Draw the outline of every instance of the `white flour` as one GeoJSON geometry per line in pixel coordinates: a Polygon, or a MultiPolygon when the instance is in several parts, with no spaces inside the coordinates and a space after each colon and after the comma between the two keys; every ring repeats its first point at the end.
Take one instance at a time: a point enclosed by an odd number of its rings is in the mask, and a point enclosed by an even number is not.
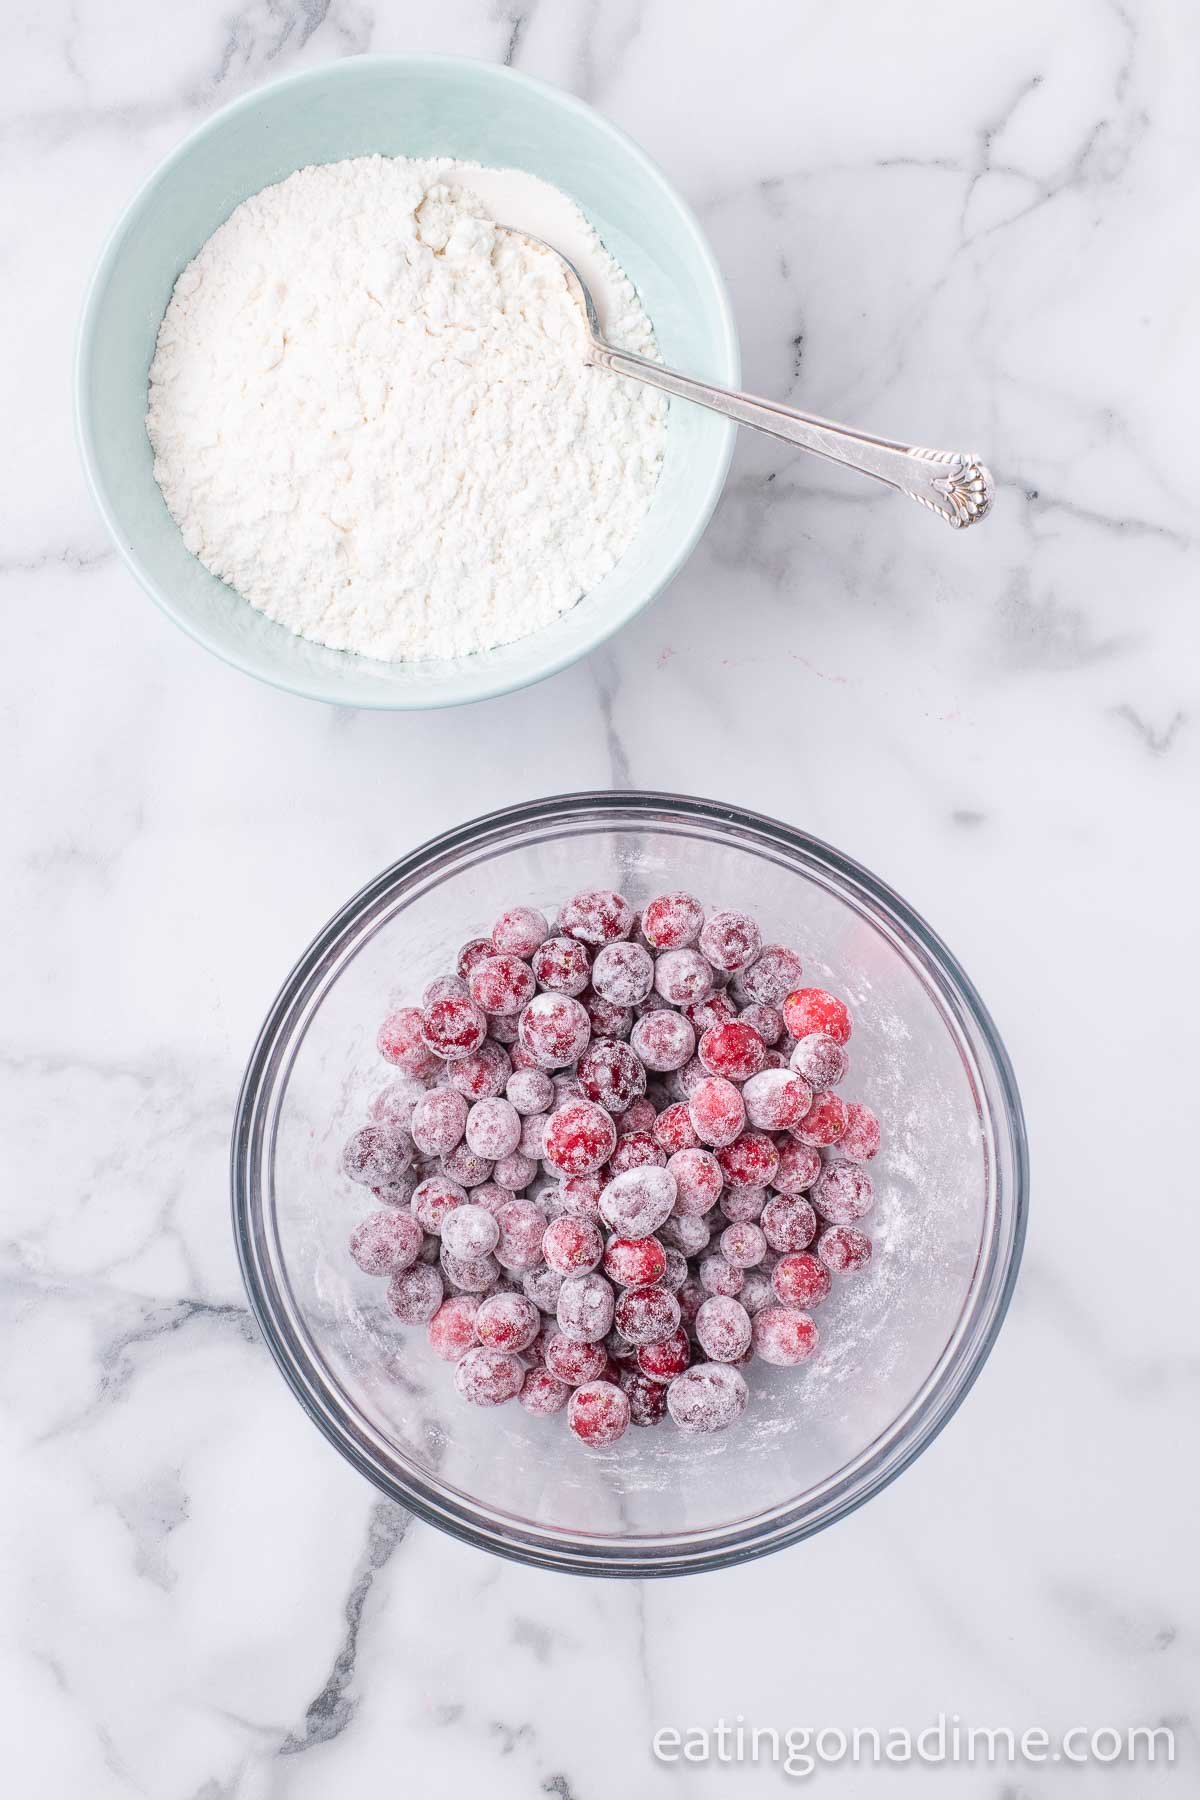
{"type": "Polygon", "coordinates": [[[392,661],[464,655],[528,635],[572,605],[609,573],[646,516],[665,442],[665,401],[651,390],[581,363],[581,321],[554,259],[491,228],[493,217],[548,239],[581,267],[614,344],[653,356],[653,332],[634,290],[575,206],[554,188],[525,174],[449,162],[372,157],[304,169],[240,204],[178,278],[151,366],[147,423],[158,484],[191,552],[253,605],[292,631],[325,645],[392,661]]]}

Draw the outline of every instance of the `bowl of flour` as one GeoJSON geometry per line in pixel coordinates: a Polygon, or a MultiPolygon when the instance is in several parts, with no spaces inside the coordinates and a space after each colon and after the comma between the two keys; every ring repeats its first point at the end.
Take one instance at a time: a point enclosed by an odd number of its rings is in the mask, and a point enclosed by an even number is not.
{"type": "Polygon", "coordinates": [[[497,222],[551,241],[584,271],[611,342],[729,385],[739,376],[736,337],[721,274],[690,211],[637,147],[580,101],[501,67],[442,57],[362,57],[308,71],[255,92],[216,115],[169,157],[133,202],[106,247],[86,301],[77,365],[77,419],[83,462],[101,512],[129,568],[168,615],[208,648],[251,675],[306,696],[353,707],[422,708],[480,700],[536,681],[588,653],[648,603],[680,568],[704,529],[724,482],[733,431],[725,421],[583,364],[579,318],[553,259],[497,222]]]}

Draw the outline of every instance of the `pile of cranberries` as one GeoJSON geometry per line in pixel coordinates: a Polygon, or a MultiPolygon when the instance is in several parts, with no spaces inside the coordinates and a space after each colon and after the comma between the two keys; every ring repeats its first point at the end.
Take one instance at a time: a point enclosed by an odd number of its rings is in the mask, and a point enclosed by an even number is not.
{"type": "Polygon", "coordinates": [[[516,1400],[532,1414],[566,1413],[569,1430],[586,1445],[610,1445],[628,1428],[670,1419],[689,1434],[725,1429],[745,1410],[747,1364],[800,1365],[819,1342],[812,1314],[838,1277],[864,1268],[872,1245],[859,1224],[875,1199],[867,1165],[880,1145],[876,1115],[836,1091],[847,1072],[851,1014],[839,997],[801,984],[801,960],[790,947],[763,943],[756,921],[740,910],[709,913],[688,893],[658,895],[638,913],[620,893],[590,889],[566,901],[553,928],[536,908],[515,906],[459,951],[455,972],[433,980],[417,1005],[391,1012],[377,1033],[380,1055],[397,1070],[343,1150],[343,1171],[381,1202],[353,1231],[349,1252],[365,1274],[388,1278],[388,1306],[403,1324],[426,1326],[433,1351],[452,1364],[458,1394],[481,1407],[516,1400]]]}

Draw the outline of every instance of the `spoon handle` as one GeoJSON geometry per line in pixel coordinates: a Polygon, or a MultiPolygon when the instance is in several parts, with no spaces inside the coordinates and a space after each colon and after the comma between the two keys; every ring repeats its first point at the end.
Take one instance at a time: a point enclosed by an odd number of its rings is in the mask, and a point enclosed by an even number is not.
{"type": "Polygon", "coordinates": [[[990,510],[994,489],[992,477],[984,465],[973,455],[911,446],[867,434],[777,403],[699,381],[596,340],[591,347],[590,359],[598,365],[650,385],[879,480],[930,508],[958,530],[981,521],[990,510]]]}

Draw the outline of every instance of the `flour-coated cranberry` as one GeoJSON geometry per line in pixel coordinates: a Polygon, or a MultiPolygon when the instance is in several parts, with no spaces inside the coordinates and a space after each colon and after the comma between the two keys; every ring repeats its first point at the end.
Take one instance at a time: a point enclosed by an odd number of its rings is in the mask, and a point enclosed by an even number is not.
{"type": "Polygon", "coordinates": [[[629,1044],[614,1039],[601,1039],[592,1042],[581,1054],[577,1067],[577,1078],[586,1097],[615,1115],[622,1113],[645,1092],[646,1082],[645,1068],[629,1044]]]}
{"type": "Polygon", "coordinates": [[[822,1219],[831,1224],[844,1225],[853,1224],[872,1210],[875,1200],[873,1183],[866,1169],[854,1162],[831,1162],[826,1164],[811,1191],[812,1204],[822,1219]]]}
{"type": "Polygon", "coordinates": [[[864,1163],[874,1158],[879,1148],[881,1137],[880,1122],[872,1110],[859,1102],[846,1102],[847,1123],[845,1129],[830,1150],[831,1157],[856,1163],[864,1163]]]}
{"type": "Polygon", "coordinates": [[[689,1111],[692,1125],[703,1144],[716,1148],[732,1143],[743,1130],[745,1123],[745,1108],[740,1091],[733,1083],[721,1076],[705,1076],[692,1091],[689,1102],[689,1111]]]}
{"type": "Polygon", "coordinates": [[[690,1103],[691,1096],[702,1081],[709,1078],[697,1055],[693,1057],[669,1077],[673,1097],[690,1103]]]}
{"type": "Polygon", "coordinates": [[[708,1073],[736,1082],[746,1081],[762,1068],[765,1055],[765,1044],[753,1027],[740,1019],[732,1019],[706,1029],[698,1042],[697,1052],[708,1073]]]}
{"type": "Polygon", "coordinates": [[[628,1400],[630,1409],[630,1424],[639,1427],[648,1427],[660,1423],[666,1413],[666,1387],[646,1377],[636,1366],[626,1366],[621,1369],[618,1385],[628,1400]]]}
{"type": "Polygon", "coordinates": [[[615,1006],[629,1008],[641,1002],[652,991],[654,976],[654,960],[648,950],[635,943],[623,941],[606,945],[598,951],[593,961],[591,979],[594,992],[615,1006]]]}
{"type": "Polygon", "coordinates": [[[494,1349],[515,1353],[523,1351],[533,1342],[541,1328],[541,1316],[535,1303],[522,1293],[501,1293],[482,1301],[475,1316],[475,1329],[479,1342],[494,1349]]]}
{"type": "Polygon", "coordinates": [[[818,1304],[830,1292],[831,1280],[829,1272],[817,1257],[808,1251],[783,1256],[772,1272],[772,1283],[779,1300],[785,1304],[808,1307],[818,1304]]]}
{"type": "Polygon", "coordinates": [[[600,1379],[608,1360],[607,1352],[602,1342],[573,1340],[555,1329],[545,1336],[545,1366],[551,1374],[573,1387],[600,1379]]]}
{"type": "MultiPolygon", "coordinates": [[[[637,1366],[645,1377],[657,1383],[668,1384],[687,1368],[691,1360],[691,1344],[686,1330],[682,1325],[664,1339],[637,1347],[637,1366]]],[[[704,1298],[702,1290],[691,1315],[694,1319],[704,1298]]]]}
{"type": "Polygon", "coordinates": [[[680,1326],[681,1312],[679,1302],[674,1294],[660,1286],[625,1287],[616,1298],[614,1316],[617,1328],[631,1344],[640,1345],[659,1342],[672,1336],[680,1326]]]}
{"type": "Polygon", "coordinates": [[[474,1320],[480,1302],[475,1295],[463,1294],[445,1300],[429,1322],[427,1332],[429,1343],[435,1354],[445,1361],[456,1362],[477,1343],[474,1320]]]}
{"type": "Polygon", "coordinates": [[[439,1236],[446,1216],[452,1210],[467,1203],[467,1189],[443,1175],[434,1175],[421,1182],[414,1192],[411,1204],[412,1213],[424,1230],[439,1236]]]}
{"type": "Polygon", "coordinates": [[[542,1240],[542,1253],[547,1266],[565,1276],[588,1272],[597,1267],[604,1252],[604,1241],[600,1231],[592,1220],[564,1212],[548,1224],[542,1240]]]}
{"type": "Polygon", "coordinates": [[[532,971],[540,987],[546,990],[563,993],[570,997],[581,995],[589,985],[591,961],[586,946],[571,937],[556,936],[547,939],[535,952],[531,961],[532,971]]]}
{"type": "Polygon", "coordinates": [[[513,1196],[511,1191],[503,1189],[500,1185],[489,1182],[478,1186],[471,1190],[469,1196],[469,1203],[485,1208],[497,1217],[501,1207],[509,1202],[513,1196]]]}
{"type": "Polygon", "coordinates": [[[403,1323],[413,1325],[426,1323],[434,1316],[442,1302],[445,1289],[439,1269],[419,1260],[407,1269],[393,1275],[388,1282],[387,1303],[393,1315],[403,1323]]]}
{"type": "Polygon", "coordinates": [[[764,1208],[768,1195],[766,1188],[725,1188],[719,1203],[721,1214],[730,1224],[757,1223],[764,1208]]]}
{"type": "Polygon", "coordinates": [[[461,947],[456,960],[456,973],[461,980],[468,981],[473,968],[481,961],[491,957],[496,953],[496,947],[490,937],[480,937],[469,940],[461,947]]]}
{"type": "Polygon", "coordinates": [[[547,1223],[545,1212],[524,1198],[512,1198],[496,1214],[501,1233],[494,1253],[502,1268],[519,1274],[540,1264],[542,1260],[541,1246],[547,1223]]]}
{"type": "Polygon", "coordinates": [[[522,1121],[520,1116],[506,1099],[494,1097],[478,1101],[471,1107],[466,1120],[465,1135],[468,1146],[477,1155],[494,1162],[512,1153],[520,1145],[522,1137],[522,1121]]]}
{"type": "Polygon", "coordinates": [[[509,1051],[511,1064],[511,1050],[515,1046],[518,1035],[518,1018],[512,1015],[491,1015],[488,1020],[489,1034],[489,1041],[494,1041],[509,1051]]]}
{"type": "Polygon", "coordinates": [[[737,1369],[728,1363],[696,1363],[671,1382],[667,1390],[667,1407],[678,1428],[690,1434],[705,1434],[728,1428],[740,1418],[747,1404],[748,1392],[745,1381],[737,1369]]]}
{"type": "Polygon", "coordinates": [[[694,1257],[709,1245],[712,1233],[703,1215],[675,1214],[663,1223],[657,1234],[667,1246],[677,1249],[686,1257],[694,1257]]]}
{"type": "Polygon", "coordinates": [[[692,1125],[686,1103],[675,1102],[664,1109],[656,1118],[653,1129],[655,1139],[670,1157],[681,1150],[699,1147],[699,1140],[692,1125]]]}
{"type": "Polygon", "coordinates": [[[519,1193],[528,1187],[537,1174],[538,1162],[517,1150],[495,1160],[492,1170],[492,1182],[499,1188],[505,1189],[512,1193],[519,1193]]]}
{"type": "Polygon", "coordinates": [[[473,999],[457,996],[450,996],[436,1001],[422,1013],[422,1029],[426,1045],[435,1055],[447,1062],[464,1059],[477,1051],[487,1035],[487,1020],[482,1010],[473,999]]]}
{"type": "Polygon", "coordinates": [[[401,1072],[373,1096],[367,1108],[371,1121],[400,1127],[404,1131],[408,1130],[415,1104],[427,1090],[426,1080],[422,1077],[401,1072]]]}
{"type": "Polygon", "coordinates": [[[782,1008],[787,1028],[792,1037],[798,1040],[815,1033],[820,1033],[833,1039],[838,1045],[844,1045],[852,1034],[852,1019],[846,1004],[835,996],[819,988],[795,989],[784,998],[782,1008]]]}
{"type": "Polygon", "coordinates": [[[558,1299],[564,1277],[560,1272],[543,1265],[537,1268],[525,1271],[520,1278],[523,1293],[544,1313],[556,1314],[558,1299]]]}
{"type": "Polygon", "coordinates": [[[409,1207],[412,1195],[421,1178],[415,1167],[411,1167],[395,1181],[384,1185],[372,1187],[370,1191],[373,1197],[383,1205],[405,1209],[409,1207]]]}
{"type": "Polygon", "coordinates": [[[708,1296],[708,1291],[697,1277],[689,1276],[675,1292],[681,1311],[681,1324],[686,1327],[692,1325],[699,1307],[708,1296]]]}
{"type": "Polygon", "coordinates": [[[678,891],[657,896],[649,901],[643,909],[641,917],[641,930],[648,944],[658,951],[675,950],[693,945],[700,935],[705,917],[702,905],[693,895],[678,891]]]}
{"type": "Polygon", "coordinates": [[[479,961],[471,971],[468,983],[472,999],[488,1015],[515,1015],[532,998],[536,990],[535,978],[529,965],[516,956],[496,954],[479,961]]]}
{"type": "MultiPolygon", "coordinates": [[[[535,1162],[540,1162],[545,1155],[545,1132],[551,1116],[551,1110],[540,1113],[533,1113],[521,1118],[517,1148],[521,1155],[535,1162]]],[[[551,1109],[559,1104],[558,1098],[552,1087],[551,1109]]]]}
{"type": "Polygon", "coordinates": [[[450,997],[461,997],[469,994],[468,984],[457,975],[441,975],[430,981],[422,991],[421,1002],[422,1010],[426,1009],[440,999],[450,997]]]}
{"type": "Polygon", "coordinates": [[[668,1161],[667,1156],[651,1133],[643,1131],[624,1134],[618,1138],[616,1147],[609,1162],[609,1176],[615,1176],[637,1167],[652,1166],[664,1167],[668,1161]]]}
{"type": "Polygon", "coordinates": [[[712,969],[698,950],[686,948],[666,951],[658,957],[655,967],[655,987],[661,996],[675,1006],[684,1006],[703,999],[712,990],[713,980],[712,969]]]}
{"type": "Polygon", "coordinates": [[[759,1221],[767,1243],[771,1249],[784,1254],[803,1251],[812,1243],[817,1231],[817,1218],[813,1206],[801,1195],[790,1196],[778,1194],[767,1202],[759,1221]]]}
{"type": "Polygon", "coordinates": [[[714,1294],[705,1300],[697,1312],[694,1329],[697,1340],[705,1355],[713,1362],[730,1363],[737,1361],[751,1345],[751,1318],[736,1298],[714,1294]]]}
{"type": "Polygon", "coordinates": [[[505,1096],[522,1117],[534,1116],[548,1113],[554,1097],[553,1081],[547,1072],[537,1068],[513,1069],[508,1079],[504,1091],[505,1096]]]}
{"type": "Polygon", "coordinates": [[[679,1249],[668,1244],[664,1249],[665,1266],[662,1274],[659,1278],[662,1284],[671,1291],[677,1293],[689,1276],[689,1267],[687,1259],[679,1249]]]}
{"type": "Polygon", "coordinates": [[[808,1359],[816,1349],[819,1335],[816,1325],[806,1313],[792,1306],[778,1304],[762,1308],[753,1317],[752,1344],[755,1355],[768,1364],[784,1367],[796,1366],[808,1359]]]}
{"type": "Polygon", "coordinates": [[[405,1072],[420,1076],[431,1073],[437,1067],[437,1060],[424,1040],[423,1017],[420,1008],[402,1007],[390,1013],[378,1030],[377,1047],[384,1059],[405,1072]]]}
{"type": "Polygon", "coordinates": [[[765,1069],[745,1083],[742,1091],[748,1122],[757,1129],[769,1131],[791,1130],[801,1120],[812,1104],[812,1090],[800,1076],[787,1069],[765,1069]]]}
{"type": "Polygon", "coordinates": [[[677,1193],[674,1209],[679,1213],[701,1217],[717,1202],[724,1184],[724,1178],[718,1162],[711,1152],[701,1147],[677,1152],[670,1157],[667,1164],[668,1172],[675,1178],[677,1193]]]}
{"type": "Polygon", "coordinates": [[[600,1173],[564,1178],[559,1186],[564,1210],[577,1216],[592,1218],[600,1218],[600,1198],[607,1181],[600,1173]]]}
{"type": "Polygon", "coordinates": [[[462,1140],[467,1121],[469,1108],[467,1099],[454,1088],[448,1086],[430,1089],[414,1108],[410,1128],[415,1146],[424,1156],[441,1156],[449,1154],[462,1140]]]}
{"type": "Polygon", "coordinates": [[[661,1073],[679,1069],[693,1056],[696,1041],[694,1029],[683,1015],[670,1010],[657,1010],[643,1015],[632,1026],[630,1038],[631,1048],[645,1068],[661,1073]]]}
{"type": "Polygon", "coordinates": [[[464,1140],[449,1153],[441,1158],[440,1169],[445,1176],[466,1188],[472,1189],[486,1183],[494,1172],[491,1160],[480,1157],[464,1140]]]}
{"type": "Polygon", "coordinates": [[[670,1167],[642,1166],[619,1174],[605,1186],[600,1198],[600,1214],[613,1230],[627,1237],[652,1236],[670,1215],[677,1196],[677,1180],[670,1167]]]}
{"type": "Polygon", "coordinates": [[[493,1255],[487,1254],[477,1257],[458,1257],[447,1248],[444,1238],[439,1255],[439,1264],[446,1282],[453,1290],[479,1295],[492,1293],[500,1277],[500,1269],[493,1255]]]}
{"type": "Polygon", "coordinates": [[[518,1357],[502,1350],[480,1345],[468,1351],[455,1365],[454,1384],[460,1396],[472,1404],[488,1407],[504,1403],[518,1395],[525,1378],[525,1370],[518,1357]]]}
{"type": "Polygon", "coordinates": [[[385,1209],[370,1214],[355,1228],[350,1240],[350,1253],[359,1268],[368,1275],[379,1276],[399,1272],[415,1262],[422,1246],[423,1232],[419,1223],[411,1214],[389,1209],[385,1209]]]}
{"type": "Polygon", "coordinates": [[[348,1139],[343,1149],[341,1161],[343,1172],[354,1182],[373,1187],[387,1185],[399,1179],[412,1163],[412,1145],[408,1134],[401,1127],[382,1123],[373,1123],[361,1127],[348,1139]]]}
{"type": "Polygon", "coordinates": [[[745,995],[748,1002],[779,1008],[789,993],[798,989],[803,975],[803,967],[799,955],[789,947],[777,944],[764,945],[756,959],[740,971],[736,979],[737,992],[745,995]]]}
{"type": "Polygon", "coordinates": [[[486,1207],[470,1203],[450,1209],[443,1219],[441,1235],[444,1248],[455,1258],[469,1260],[485,1257],[493,1251],[499,1239],[499,1225],[496,1216],[486,1207]]]}
{"type": "Polygon", "coordinates": [[[720,1254],[711,1254],[701,1258],[698,1267],[698,1279],[706,1294],[735,1297],[739,1294],[745,1279],[744,1271],[728,1262],[720,1254]]]}
{"type": "Polygon", "coordinates": [[[845,1130],[848,1122],[846,1104],[838,1094],[824,1090],[815,1093],[812,1106],[792,1132],[800,1143],[813,1147],[825,1148],[837,1142],[845,1130]]]}
{"type": "Polygon", "coordinates": [[[767,1243],[764,1233],[757,1224],[747,1221],[731,1223],[722,1233],[719,1242],[720,1251],[725,1260],[734,1266],[746,1270],[762,1262],[767,1250],[767,1243]]]}
{"type": "Polygon", "coordinates": [[[617,1441],[629,1426],[631,1415],[630,1401],[621,1387],[612,1382],[602,1380],[583,1385],[572,1392],[567,1409],[568,1428],[579,1441],[590,1447],[605,1447],[617,1441]]]}
{"type": "Polygon", "coordinates": [[[490,1036],[473,1055],[447,1065],[447,1081],[449,1086],[471,1101],[496,1097],[503,1094],[511,1073],[511,1060],[506,1049],[490,1036]]]}
{"type": "Polygon", "coordinates": [[[777,1299],[770,1275],[759,1267],[748,1271],[742,1290],[738,1296],[739,1302],[752,1318],[765,1307],[777,1303],[777,1299]]]}
{"type": "Polygon", "coordinates": [[[562,993],[543,992],[536,995],[520,1014],[518,1025],[519,1041],[534,1058],[538,1066],[548,1070],[563,1068],[574,1063],[589,1043],[591,1026],[587,1012],[578,1001],[562,993]]]}
{"type": "Polygon", "coordinates": [[[652,1136],[657,1118],[657,1109],[653,1102],[643,1096],[639,1096],[625,1109],[614,1114],[614,1122],[617,1126],[618,1138],[636,1132],[649,1132],[652,1136]]]}
{"type": "Polygon", "coordinates": [[[547,1121],[544,1134],[544,1160],[557,1172],[567,1177],[589,1174],[599,1170],[608,1160],[616,1146],[616,1130],[609,1113],[592,1101],[580,1098],[561,1106],[547,1121]]]}
{"type": "Polygon", "coordinates": [[[651,1286],[663,1277],[667,1267],[667,1251],[658,1238],[651,1236],[637,1239],[613,1235],[603,1251],[603,1268],[606,1275],[620,1287],[651,1286]]]}
{"type": "Polygon", "coordinates": [[[849,1055],[842,1045],[830,1036],[817,1032],[802,1037],[796,1042],[790,1056],[790,1067],[805,1079],[814,1091],[831,1089],[837,1086],[847,1073],[849,1065],[849,1055]]]}
{"type": "Polygon", "coordinates": [[[549,935],[549,926],[543,914],[535,908],[524,906],[514,906],[503,911],[491,931],[492,942],[498,952],[528,960],[549,935]]]}
{"type": "Polygon", "coordinates": [[[717,1025],[731,1022],[738,1017],[738,1010],[730,998],[722,991],[717,991],[683,1008],[683,1015],[693,1027],[698,1038],[717,1025]]]}
{"type": "Polygon", "coordinates": [[[628,899],[613,890],[596,889],[581,891],[568,900],[559,912],[557,928],[560,933],[579,940],[591,946],[599,946],[630,937],[634,924],[634,911],[628,899]]]}
{"type": "Polygon", "coordinates": [[[528,1369],[518,1397],[521,1405],[527,1412],[536,1416],[547,1416],[560,1412],[567,1406],[572,1390],[570,1386],[554,1377],[543,1367],[528,1369]]]}
{"type": "Polygon", "coordinates": [[[758,958],[762,948],[761,933],[757,924],[748,914],[735,910],[723,910],[709,915],[699,937],[699,948],[708,962],[721,971],[732,972],[744,969],[758,958]]]}
{"type": "Polygon", "coordinates": [[[629,1037],[633,1022],[633,1013],[631,1008],[620,1006],[593,992],[583,995],[581,1002],[587,1014],[593,1038],[625,1040],[629,1037]]]}
{"type": "Polygon", "coordinates": [[[564,1336],[583,1342],[597,1342],[606,1335],[613,1323],[614,1313],[614,1296],[612,1288],[602,1275],[594,1273],[564,1278],[556,1311],[558,1327],[564,1336]]]}
{"type": "Polygon", "coordinates": [[[779,1145],[780,1157],[773,1184],[779,1194],[790,1196],[795,1196],[809,1190],[821,1172],[822,1163],[819,1151],[815,1147],[802,1144],[793,1140],[779,1145]]]}
{"type": "Polygon", "coordinates": [[[867,1265],[872,1255],[872,1244],[867,1234],[853,1226],[833,1225],[822,1231],[817,1241],[816,1253],[824,1265],[833,1273],[854,1273],[867,1265]]]}
{"type": "MultiPolygon", "coordinates": [[[[739,1016],[741,1022],[751,1027],[768,1047],[774,1046],[783,1038],[785,1031],[782,1015],[777,1008],[763,1004],[753,1003],[743,1008],[739,1016]]],[[[764,1054],[764,1068],[767,1060],[764,1054]]]]}
{"type": "Polygon", "coordinates": [[[779,1152],[773,1140],[767,1134],[747,1130],[730,1143],[721,1146],[714,1152],[728,1188],[764,1188],[771,1185],[778,1167],[779,1152]]]}

